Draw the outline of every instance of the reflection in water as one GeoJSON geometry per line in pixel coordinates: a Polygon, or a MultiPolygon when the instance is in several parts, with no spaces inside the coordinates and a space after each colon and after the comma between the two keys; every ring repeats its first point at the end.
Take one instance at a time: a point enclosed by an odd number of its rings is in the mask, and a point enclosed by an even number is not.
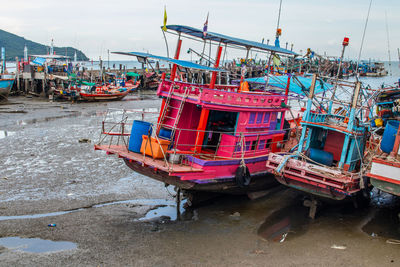
{"type": "Polygon", "coordinates": [[[9,136],[11,136],[15,134],[15,132],[5,131],[1,131],[0,129],[0,139],[5,138],[9,136]]]}
{"type": "Polygon", "coordinates": [[[8,248],[9,249],[16,249],[28,252],[34,253],[53,252],[74,249],[78,247],[75,243],[63,241],[57,241],[45,240],[38,238],[31,238],[9,237],[0,238],[0,245],[8,248]]]}
{"type": "Polygon", "coordinates": [[[308,216],[308,208],[304,207],[301,200],[296,200],[290,205],[282,209],[275,211],[271,215],[267,217],[263,224],[258,228],[257,234],[261,237],[269,241],[278,242],[282,242],[293,237],[301,235],[306,232],[311,221],[308,216]]]}
{"type": "Polygon", "coordinates": [[[373,190],[371,194],[371,208],[372,210],[369,217],[369,221],[362,227],[362,230],[369,235],[373,237],[381,237],[387,239],[391,239],[400,240],[400,204],[400,198],[377,190],[373,190]]]}
{"type": "Polygon", "coordinates": [[[377,209],[372,213],[371,220],[361,228],[364,232],[373,237],[381,237],[387,239],[395,239],[400,240],[400,223],[398,213],[399,215],[400,209],[398,208],[388,208],[383,208],[377,209]]]}

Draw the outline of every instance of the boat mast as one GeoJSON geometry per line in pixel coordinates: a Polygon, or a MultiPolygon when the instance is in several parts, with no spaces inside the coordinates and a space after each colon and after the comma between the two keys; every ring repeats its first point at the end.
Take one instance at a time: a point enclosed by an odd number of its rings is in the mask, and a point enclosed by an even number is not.
{"type": "Polygon", "coordinates": [[[333,103],[334,98],[336,93],[337,85],[340,73],[343,60],[345,49],[348,46],[349,42],[349,38],[347,37],[345,37],[343,41],[342,46],[343,46],[341,55],[340,59],[337,73],[334,84],[334,88],[332,94],[330,102],[329,101],[328,113],[330,113],[332,109],[333,103]]]}
{"type": "Polygon", "coordinates": [[[279,38],[280,34],[281,36],[281,31],[279,27],[280,21],[281,12],[282,0],[280,0],[280,5],[279,7],[278,18],[276,32],[275,46],[278,47],[280,47],[279,38]]]}
{"type": "Polygon", "coordinates": [[[398,48],[397,47],[399,61],[399,68],[400,66],[400,49],[398,48]]]}
{"type": "Polygon", "coordinates": [[[50,55],[54,55],[54,48],[53,39],[51,39],[50,54],[50,55]]]}
{"type": "Polygon", "coordinates": [[[391,60],[390,47],[389,34],[388,23],[387,16],[387,12],[385,11],[386,28],[387,36],[387,43],[388,49],[389,65],[389,73],[390,77],[392,75],[391,70],[391,60]]]}
{"type": "Polygon", "coordinates": [[[1,69],[0,74],[3,74],[5,70],[5,48],[3,47],[1,47],[1,69]]]}
{"type": "Polygon", "coordinates": [[[359,77],[359,69],[358,67],[360,63],[361,54],[364,41],[365,37],[366,30],[369,18],[370,11],[372,3],[372,0],[370,0],[370,2],[367,15],[366,20],[364,27],[362,38],[361,44],[360,48],[357,63],[356,73],[356,77],[357,81],[359,77]]]}
{"type": "Polygon", "coordinates": [[[25,43],[24,50],[24,62],[27,62],[28,60],[28,49],[25,43]]]}

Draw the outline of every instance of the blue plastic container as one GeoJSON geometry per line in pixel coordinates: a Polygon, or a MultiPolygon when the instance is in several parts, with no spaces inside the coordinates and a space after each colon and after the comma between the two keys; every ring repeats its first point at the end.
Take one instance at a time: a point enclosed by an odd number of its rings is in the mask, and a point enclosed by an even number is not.
{"type": "Polygon", "coordinates": [[[330,152],[328,152],[321,150],[313,148],[309,148],[308,153],[308,157],[314,161],[327,166],[331,166],[333,163],[333,154],[330,152]]]}
{"type": "Polygon", "coordinates": [[[380,147],[383,152],[388,153],[392,152],[396,136],[400,123],[399,121],[397,121],[391,120],[387,122],[382,139],[380,147]]]}
{"type": "Polygon", "coordinates": [[[163,139],[170,140],[172,131],[168,129],[161,128],[159,132],[159,137],[163,139]]]}
{"type": "Polygon", "coordinates": [[[142,135],[146,135],[146,136],[152,133],[151,123],[144,121],[134,120],[133,123],[130,137],[129,141],[129,145],[128,147],[129,151],[140,153],[140,151],[142,143],[142,135]]]}

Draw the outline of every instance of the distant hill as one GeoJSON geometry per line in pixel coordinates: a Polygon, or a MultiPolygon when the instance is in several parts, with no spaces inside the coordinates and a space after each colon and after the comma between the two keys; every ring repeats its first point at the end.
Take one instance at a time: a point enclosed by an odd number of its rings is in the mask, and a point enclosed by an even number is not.
{"type": "MultiPolygon", "coordinates": [[[[14,61],[16,57],[23,58],[24,54],[24,49],[25,45],[27,46],[29,55],[33,55],[38,54],[43,55],[48,54],[49,47],[26,39],[11,33],[4,31],[0,29],[0,47],[5,47],[6,51],[6,60],[14,61]]],[[[83,52],[74,48],[70,47],[54,47],[54,51],[55,51],[57,55],[67,55],[73,59],[75,51],[77,55],[77,60],[82,61],[89,60],[83,52]]]]}

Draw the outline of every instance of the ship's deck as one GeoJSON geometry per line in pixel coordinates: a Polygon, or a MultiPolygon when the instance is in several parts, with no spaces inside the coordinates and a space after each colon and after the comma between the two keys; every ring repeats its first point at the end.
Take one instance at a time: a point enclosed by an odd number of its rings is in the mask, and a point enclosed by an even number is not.
{"type": "Polygon", "coordinates": [[[190,166],[181,164],[175,164],[169,163],[167,164],[164,159],[154,159],[148,156],[143,156],[143,154],[130,151],[123,145],[95,145],[95,150],[101,150],[106,151],[107,154],[115,154],[119,156],[117,157],[123,158],[141,163],[147,166],[150,166],[157,169],[170,173],[177,173],[198,172],[202,172],[202,169],[194,168],[190,166]]]}

